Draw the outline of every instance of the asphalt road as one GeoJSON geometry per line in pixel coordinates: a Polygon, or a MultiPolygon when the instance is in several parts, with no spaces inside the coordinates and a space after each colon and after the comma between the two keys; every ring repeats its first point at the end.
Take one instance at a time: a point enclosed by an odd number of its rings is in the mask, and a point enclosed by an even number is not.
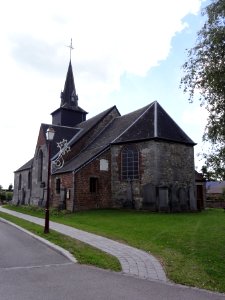
{"type": "Polygon", "coordinates": [[[40,242],[10,225],[4,223],[0,221],[0,300],[55,300],[69,300],[73,299],[80,300],[118,300],[122,299],[127,300],[142,300],[146,299],[159,300],[190,300],[225,299],[225,295],[218,294],[196,289],[170,284],[140,279],[113,272],[101,270],[96,268],[72,263],[66,258],[40,242]]]}

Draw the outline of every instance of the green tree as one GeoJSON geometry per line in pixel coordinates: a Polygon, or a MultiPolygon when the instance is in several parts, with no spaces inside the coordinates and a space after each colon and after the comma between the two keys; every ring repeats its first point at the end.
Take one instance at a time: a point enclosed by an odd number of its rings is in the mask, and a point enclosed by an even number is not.
{"type": "Polygon", "coordinates": [[[11,183],[8,188],[8,191],[12,191],[13,189],[13,185],[11,183]]]}
{"type": "Polygon", "coordinates": [[[203,137],[203,140],[210,142],[210,149],[203,155],[205,159],[205,165],[208,171],[214,173],[214,177],[224,180],[225,178],[225,0],[211,0],[210,4],[203,9],[202,14],[206,19],[204,25],[198,33],[196,43],[194,47],[188,50],[187,55],[187,61],[183,64],[184,75],[181,80],[181,85],[189,95],[189,101],[192,102],[196,96],[198,97],[201,105],[205,106],[208,112],[208,118],[203,137]]]}

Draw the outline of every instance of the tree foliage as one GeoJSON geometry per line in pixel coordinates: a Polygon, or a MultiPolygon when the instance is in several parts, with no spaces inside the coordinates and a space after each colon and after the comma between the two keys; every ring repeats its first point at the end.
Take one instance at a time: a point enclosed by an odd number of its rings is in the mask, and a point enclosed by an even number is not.
{"type": "Polygon", "coordinates": [[[206,20],[202,28],[198,33],[196,43],[194,47],[188,50],[187,57],[187,61],[183,64],[184,75],[181,80],[181,84],[184,88],[184,92],[189,93],[189,101],[192,102],[196,96],[199,98],[201,105],[204,105],[208,112],[208,118],[203,137],[203,140],[210,142],[211,148],[204,156],[206,165],[204,166],[211,172],[213,172],[215,177],[221,179],[225,179],[225,0],[212,0],[210,4],[203,9],[202,13],[206,20]]]}
{"type": "Polygon", "coordinates": [[[11,183],[8,188],[8,191],[12,191],[13,189],[13,185],[11,183]]]}

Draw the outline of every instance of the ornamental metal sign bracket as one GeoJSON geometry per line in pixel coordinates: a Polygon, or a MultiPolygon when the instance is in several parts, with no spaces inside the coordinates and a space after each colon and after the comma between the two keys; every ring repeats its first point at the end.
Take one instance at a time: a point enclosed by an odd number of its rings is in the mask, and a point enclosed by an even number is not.
{"type": "Polygon", "coordinates": [[[58,155],[56,159],[52,161],[52,171],[54,171],[60,169],[64,166],[64,160],[63,156],[70,151],[70,146],[69,148],[68,143],[66,139],[63,139],[61,142],[57,143],[57,146],[59,149],[58,155]]]}

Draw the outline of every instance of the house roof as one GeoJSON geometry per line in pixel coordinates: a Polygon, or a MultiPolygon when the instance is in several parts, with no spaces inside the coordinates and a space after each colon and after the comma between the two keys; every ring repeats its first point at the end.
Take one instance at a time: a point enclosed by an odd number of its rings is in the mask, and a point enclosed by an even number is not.
{"type": "Polygon", "coordinates": [[[222,182],[216,181],[209,181],[207,182],[206,183],[206,193],[209,194],[222,194],[224,189],[225,189],[225,181],[220,181],[222,182]]]}
{"type": "MultiPolygon", "coordinates": [[[[186,144],[194,147],[195,144],[172,119],[156,101],[140,109],[126,115],[115,118],[109,123],[105,127],[81,153],[65,164],[64,167],[56,172],[57,173],[67,172],[79,169],[108,148],[113,144],[132,142],[154,139],[157,139],[186,144]]],[[[83,129],[85,129],[85,122],[83,122],[83,129]]]]}
{"type": "Polygon", "coordinates": [[[198,182],[206,182],[206,179],[204,178],[203,173],[200,173],[195,170],[195,181],[198,182]]]}

